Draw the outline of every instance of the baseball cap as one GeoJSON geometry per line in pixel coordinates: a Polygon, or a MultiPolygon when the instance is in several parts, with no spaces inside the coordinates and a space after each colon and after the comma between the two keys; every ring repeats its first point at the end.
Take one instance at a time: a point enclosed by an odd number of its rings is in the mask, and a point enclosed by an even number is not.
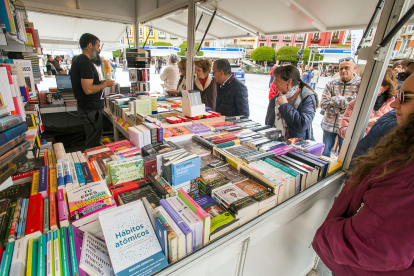
{"type": "Polygon", "coordinates": [[[410,63],[414,63],[414,59],[405,59],[407,60],[403,60],[401,64],[402,66],[406,68],[407,67],[408,67],[410,63]]]}

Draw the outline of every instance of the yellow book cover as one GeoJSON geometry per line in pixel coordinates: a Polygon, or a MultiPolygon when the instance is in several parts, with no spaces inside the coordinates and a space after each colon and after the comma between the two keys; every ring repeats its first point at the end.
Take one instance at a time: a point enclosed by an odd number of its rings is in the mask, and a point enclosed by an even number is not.
{"type": "Polygon", "coordinates": [[[123,130],[124,128],[127,132],[128,130],[129,124],[127,123],[123,126],[123,130]]]}
{"type": "Polygon", "coordinates": [[[32,265],[33,251],[33,243],[34,239],[31,239],[28,243],[27,261],[27,265],[26,276],[31,276],[32,274],[32,269],[33,263],[32,265]]]}
{"type": "MultiPolygon", "coordinates": [[[[47,152],[48,160],[52,160],[52,156],[51,149],[47,149],[47,152]]],[[[49,169],[51,169],[53,167],[53,163],[51,162],[49,162],[49,169]]]]}
{"type": "Polygon", "coordinates": [[[57,174],[56,169],[51,169],[50,172],[50,193],[56,193],[57,191],[57,174]]]}
{"type": "Polygon", "coordinates": [[[31,196],[38,194],[39,182],[40,175],[39,175],[40,173],[39,172],[35,172],[33,175],[32,180],[31,192],[31,196]]]}
{"type": "Polygon", "coordinates": [[[35,117],[34,119],[34,114],[31,114],[31,118],[32,120],[33,126],[36,126],[35,117]]]}

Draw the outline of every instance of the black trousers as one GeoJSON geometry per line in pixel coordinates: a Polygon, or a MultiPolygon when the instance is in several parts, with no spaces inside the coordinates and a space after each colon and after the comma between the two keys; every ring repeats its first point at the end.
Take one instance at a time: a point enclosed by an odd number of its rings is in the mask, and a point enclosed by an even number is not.
{"type": "Polygon", "coordinates": [[[103,130],[102,116],[102,109],[96,110],[86,110],[81,108],[77,106],[79,116],[81,119],[84,125],[86,136],[86,149],[87,149],[99,146],[103,130]]]}

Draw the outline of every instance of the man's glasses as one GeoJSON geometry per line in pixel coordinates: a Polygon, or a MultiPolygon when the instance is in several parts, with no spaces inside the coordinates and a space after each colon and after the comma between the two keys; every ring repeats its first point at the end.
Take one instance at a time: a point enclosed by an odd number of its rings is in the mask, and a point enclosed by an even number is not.
{"type": "Polygon", "coordinates": [[[397,93],[396,97],[400,102],[402,104],[406,102],[408,98],[414,98],[414,94],[410,92],[401,91],[397,91],[397,93]]]}
{"type": "Polygon", "coordinates": [[[351,57],[349,57],[345,58],[339,59],[339,64],[345,61],[352,61],[356,64],[355,60],[351,57]]]}

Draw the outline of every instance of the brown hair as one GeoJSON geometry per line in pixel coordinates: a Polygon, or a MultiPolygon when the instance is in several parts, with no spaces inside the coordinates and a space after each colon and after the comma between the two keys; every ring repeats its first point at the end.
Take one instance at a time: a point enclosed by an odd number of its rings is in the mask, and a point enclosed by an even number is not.
{"type": "Polygon", "coordinates": [[[394,131],[383,137],[375,148],[371,149],[368,153],[357,158],[354,162],[354,169],[347,174],[353,177],[349,180],[353,186],[359,185],[363,181],[366,176],[380,166],[381,166],[377,174],[373,176],[373,180],[382,178],[386,176],[390,175],[412,163],[414,158],[414,114],[411,114],[407,120],[403,125],[397,127],[394,131]]]}
{"type": "Polygon", "coordinates": [[[105,60],[103,64],[103,74],[106,75],[111,75],[111,66],[109,62],[110,61],[105,60]]]}
{"type": "Polygon", "coordinates": [[[208,75],[211,71],[212,65],[212,61],[208,58],[196,58],[194,61],[194,65],[198,67],[202,68],[204,73],[208,73],[208,75]]]}
{"type": "Polygon", "coordinates": [[[285,66],[281,66],[277,67],[272,71],[274,77],[278,76],[284,80],[285,81],[289,81],[287,80],[292,79],[292,85],[294,86],[299,85],[299,88],[307,87],[310,90],[315,94],[316,103],[315,110],[319,107],[319,102],[318,97],[316,93],[309,85],[302,81],[299,71],[295,66],[291,65],[287,65],[285,66]]]}
{"type": "Polygon", "coordinates": [[[397,90],[396,92],[397,82],[396,77],[392,70],[388,68],[385,73],[384,78],[381,85],[383,86],[387,86],[388,84],[389,88],[383,93],[388,97],[386,98],[391,98],[396,96],[397,90]]]}
{"type": "Polygon", "coordinates": [[[397,61],[393,63],[392,68],[393,69],[397,68],[396,67],[401,65],[402,61],[397,61]]]}
{"type": "Polygon", "coordinates": [[[178,63],[179,68],[181,68],[185,70],[186,70],[186,58],[182,58],[178,63]]]}

